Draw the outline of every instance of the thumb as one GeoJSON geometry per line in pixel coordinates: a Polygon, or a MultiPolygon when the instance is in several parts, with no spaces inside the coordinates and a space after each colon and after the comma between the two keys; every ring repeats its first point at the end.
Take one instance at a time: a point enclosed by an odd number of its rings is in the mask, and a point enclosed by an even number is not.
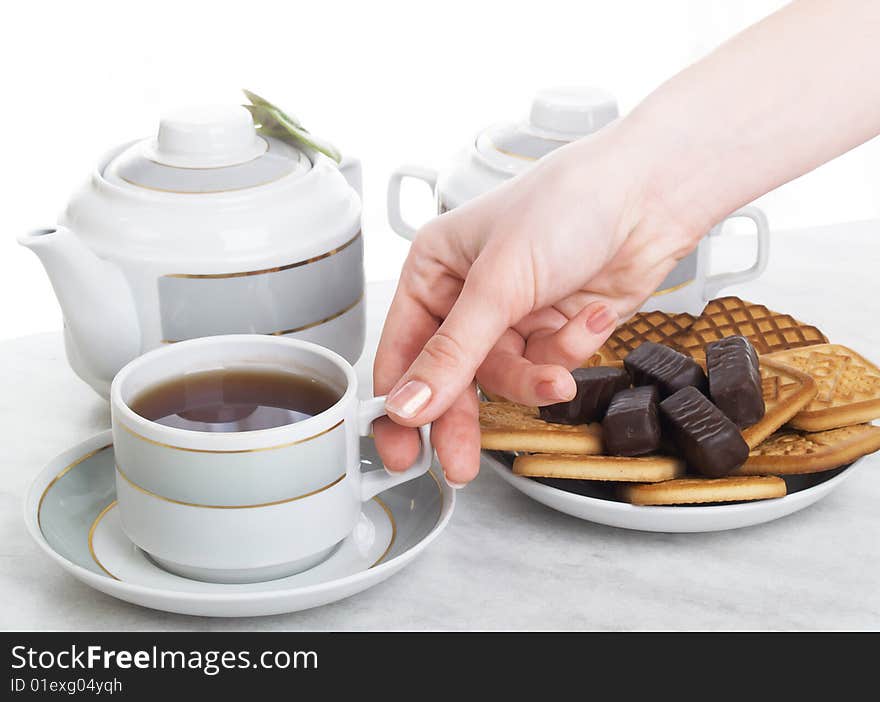
{"type": "Polygon", "coordinates": [[[417,357],[388,395],[385,408],[396,422],[409,426],[415,426],[432,421],[444,413],[471,383],[480,365],[503,333],[510,327],[512,320],[522,316],[515,307],[514,296],[502,282],[505,277],[493,275],[478,258],[471,267],[460,293],[445,320],[425,344],[417,357]]]}

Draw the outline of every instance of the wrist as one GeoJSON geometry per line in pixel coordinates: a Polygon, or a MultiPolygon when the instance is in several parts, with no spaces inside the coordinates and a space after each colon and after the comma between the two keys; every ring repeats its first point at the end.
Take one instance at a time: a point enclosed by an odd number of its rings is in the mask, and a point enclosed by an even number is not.
{"type": "Polygon", "coordinates": [[[683,250],[689,251],[710,229],[728,213],[723,198],[711,193],[715,177],[712,170],[713,160],[709,151],[699,146],[700,139],[688,125],[688,121],[675,104],[652,96],[614,125],[614,147],[625,168],[631,172],[629,200],[634,203],[634,215],[640,228],[660,232],[680,240],[683,250]]]}

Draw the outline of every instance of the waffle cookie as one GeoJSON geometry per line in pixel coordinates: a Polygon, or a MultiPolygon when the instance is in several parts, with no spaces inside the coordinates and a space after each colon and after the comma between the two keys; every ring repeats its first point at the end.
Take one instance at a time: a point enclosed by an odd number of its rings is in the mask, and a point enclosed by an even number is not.
{"type": "Polygon", "coordinates": [[[863,456],[880,450],[880,428],[866,423],[815,433],[806,433],[788,430],[777,433],[751,451],[746,463],[735,471],[733,475],[787,475],[811,473],[837,468],[848,464],[863,456]]]}
{"type": "Polygon", "coordinates": [[[623,359],[644,342],[649,341],[671,346],[670,340],[677,335],[682,334],[693,324],[695,316],[685,313],[677,314],[658,311],[637,313],[618,327],[594,356],[583,365],[596,366],[623,359]]]}
{"type": "Polygon", "coordinates": [[[601,425],[597,423],[584,425],[566,425],[549,423],[539,418],[537,409],[507,402],[480,402],[479,416],[481,435],[481,449],[546,453],[597,454],[602,452],[601,425]]]}
{"type": "Polygon", "coordinates": [[[671,480],[685,474],[685,462],[679,458],[668,456],[652,456],[632,457],[534,454],[518,456],[513,463],[513,474],[529,477],[537,477],[647,483],[671,480]]]}
{"type": "Polygon", "coordinates": [[[622,499],[635,505],[667,505],[745,501],[784,497],[786,493],[786,484],[781,478],[772,476],[738,476],[719,478],[684,478],[655,483],[622,486],[620,492],[622,499]]]}
{"type": "Polygon", "coordinates": [[[736,297],[724,297],[710,301],[701,314],[689,328],[670,338],[670,344],[682,352],[697,357],[703,357],[705,344],[730,336],[741,335],[749,339],[759,354],[764,354],[828,342],[824,334],[817,328],[800,322],[789,315],[776,313],[763,306],[744,301],[736,297]]]}
{"type": "Polygon", "coordinates": [[[774,353],[770,358],[775,362],[780,362],[805,372],[813,377],[818,387],[817,395],[805,408],[791,419],[789,423],[794,428],[814,432],[871,421],[880,417],[880,369],[869,361],[847,347],[834,344],[824,344],[801,349],[796,349],[774,353]]]}
{"type": "Polygon", "coordinates": [[[767,357],[760,357],[760,370],[765,411],[764,416],[756,423],[742,430],[742,435],[749,447],[753,449],[794,417],[816,397],[817,387],[811,376],[797,369],[767,357]]]}

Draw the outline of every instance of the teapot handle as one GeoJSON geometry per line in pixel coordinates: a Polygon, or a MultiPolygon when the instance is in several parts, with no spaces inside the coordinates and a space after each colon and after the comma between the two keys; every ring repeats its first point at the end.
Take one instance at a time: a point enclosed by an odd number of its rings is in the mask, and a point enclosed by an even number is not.
{"type": "Polygon", "coordinates": [[[338,165],[338,168],[350,186],[357,192],[359,196],[363,197],[362,188],[362,168],[361,163],[357,158],[347,155],[343,155],[341,160],[338,165]]]}

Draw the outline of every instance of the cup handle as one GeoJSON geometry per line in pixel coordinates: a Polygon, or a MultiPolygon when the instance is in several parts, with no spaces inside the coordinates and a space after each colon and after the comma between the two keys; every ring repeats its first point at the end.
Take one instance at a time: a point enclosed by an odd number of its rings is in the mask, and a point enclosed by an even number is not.
{"type": "MultiPolygon", "coordinates": [[[[375,470],[363,475],[361,485],[361,500],[365,501],[390,488],[418,477],[427,472],[433,461],[433,449],[431,443],[431,423],[419,427],[421,442],[419,453],[413,465],[404,471],[391,473],[386,470],[375,470]]],[[[385,395],[360,402],[358,413],[358,428],[360,436],[368,436],[371,432],[373,422],[378,418],[386,415],[385,404],[385,395]]]]}
{"type": "Polygon", "coordinates": [[[731,285],[748,281],[758,277],[766,268],[769,255],[769,228],[766,215],[761,209],[755,206],[746,206],[732,213],[721,222],[738,217],[742,217],[750,219],[755,223],[757,239],[757,254],[755,263],[749,268],[744,270],[713,275],[706,277],[703,288],[703,297],[705,301],[715,298],[720,290],[731,285]]]}
{"type": "Polygon", "coordinates": [[[406,222],[402,217],[400,204],[401,196],[401,186],[403,179],[408,177],[421,180],[428,184],[432,191],[435,191],[438,175],[436,170],[415,165],[404,165],[394,171],[389,180],[387,194],[387,211],[389,223],[393,230],[400,236],[411,241],[415,236],[417,229],[406,222]]]}

